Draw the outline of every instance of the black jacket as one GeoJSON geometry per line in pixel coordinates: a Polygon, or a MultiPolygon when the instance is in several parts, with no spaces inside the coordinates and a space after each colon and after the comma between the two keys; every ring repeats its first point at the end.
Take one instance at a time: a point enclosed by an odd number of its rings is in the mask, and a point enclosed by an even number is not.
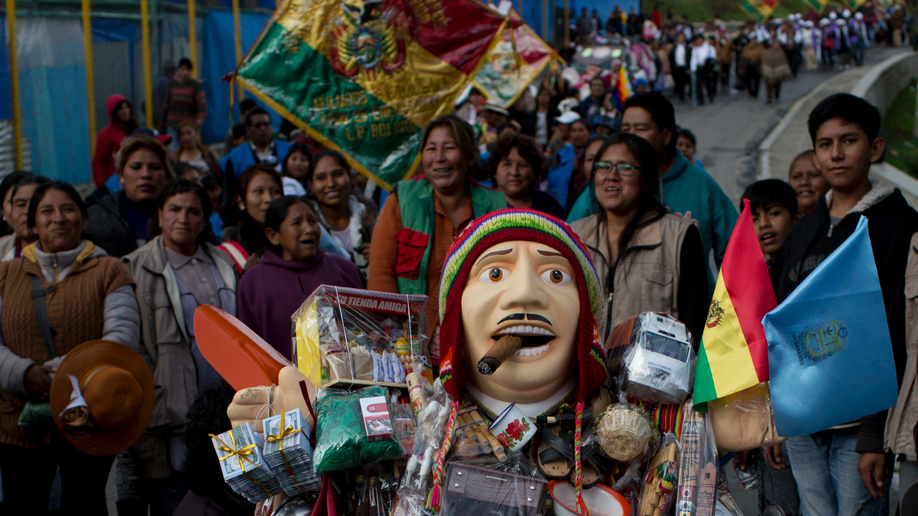
{"type": "Polygon", "coordinates": [[[675,54],[676,48],[680,44],[675,43],[669,53],[669,58],[671,70],[675,70],[678,68],[689,68],[691,63],[692,47],[688,44],[682,44],[685,48],[685,63],[683,67],[677,66],[675,58],[675,54]]]}
{"type": "Polygon", "coordinates": [[[120,191],[113,194],[104,196],[88,208],[88,224],[83,236],[104,249],[110,256],[121,258],[137,249],[137,241],[132,229],[123,216],[122,211],[124,192],[120,191]]]}
{"type": "MultiPolygon", "coordinates": [[[[520,124],[520,133],[534,138],[536,134],[537,116],[534,111],[524,111],[510,110],[510,119],[520,124]]],[[[547,120],[549,129],[551,125],[551,120],[547,120]]]]}
{"type": "MultiPolygon", "coordinates": [[[[771,269],[772,280],[778,302],[782,302],[823,260],[843,243],[854,231],[861,214],[868,218],[868,230],[886,310],[898,381],[901,382],[906,360],[904,293],[904,277],[911,237],[918,229],[918,212],[911,208],[898,189],[862,211],[849,213],[836,225],[832,226],[825,197],[820,197],[815,212],[805,216],[797,222],[783,244],[782,249],[771,269]]],[[[861,453],[868,452],[882,453],[886,415],[885,411],[861,419],[856,450],[861,453]]]]}

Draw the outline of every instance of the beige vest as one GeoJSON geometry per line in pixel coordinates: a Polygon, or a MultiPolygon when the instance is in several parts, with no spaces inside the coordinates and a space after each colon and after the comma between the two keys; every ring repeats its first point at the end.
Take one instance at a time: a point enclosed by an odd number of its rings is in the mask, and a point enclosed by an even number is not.
{"type": "Polygon", "coordinates": [[[885,448],[897,454],[904,453],[909,461],[918,460],[914,432],[918,419],[918,232],[911,239],[905,277],[907,364],[904,372],[896,405],[889,411],[886,425],[885,448]]]}
{"type": "Polygon", "coordinates": [[[681,249],[685,235],[691,223],[675,215],[668,214],[659,220],[638,230],[633,237],[628,247],[632,250],[615,268],[614,293],[608,293],[608,274],[612,265],[608,257],[608,234],[603,224],[597,233],[598,215],[593,215],[570,225],[588,248],[597,271],[607,302],[598,324],[602,338],[606,340],[615,327],[625,320],[646,311],[667,313],[678,319],[679,315],[677,307],[681,249]]]}

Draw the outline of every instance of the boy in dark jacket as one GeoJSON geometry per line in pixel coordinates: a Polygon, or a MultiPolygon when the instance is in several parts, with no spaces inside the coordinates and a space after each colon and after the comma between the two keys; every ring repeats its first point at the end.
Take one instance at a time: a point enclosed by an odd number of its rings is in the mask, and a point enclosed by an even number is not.
{"type": "MultiPolygon", "coordinates": [[[[790,233],[771,271],[778,301],[782,301],[830,254],[852,234],[861,215],[868,219],[869,235],[881,286],[898,377],[901,379],[905,363],[905,316],[903,303],[897,300],[903,296],[904,275],[911,236],[918,230],[918,212],[909,207],[901,193],[868,177],[870,164],[881,157],[886,143],[878,135],[881,120],[880,111],[862,99],[848,94],[837,94],[824,99],[809,115],[808,128],[814,147],[815,159],[831,190],[819,199],[815,211],[801,218],[790,233]]],[[[878,513],[885,502],[884,496],[887,462],[883,444],[886,411],[877,414],[809,436],[793,437],[787,443],[787,450],[805,514],[822,514],[826,508],[835,508],[833,514],[878,513]]]]}

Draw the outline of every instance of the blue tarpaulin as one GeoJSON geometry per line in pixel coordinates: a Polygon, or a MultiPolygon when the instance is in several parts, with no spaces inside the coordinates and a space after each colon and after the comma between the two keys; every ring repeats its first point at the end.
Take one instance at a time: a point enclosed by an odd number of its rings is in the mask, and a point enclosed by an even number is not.
{"type": "Polygon", "coordinates": [[[95,19],[91,22],[93,42],[105,42],[116,41],[135,42],[140,41],[142,36],[140,23],[135,21],[107,19],[95,19]]]}
{"type": "MultiPolygon", "coordinates": [[[[206,143],[223,142],[232,123],[239,121],[238,94],[238,87],[231,121],[229,116],[230,100],[230,83],[221,82],[222,76],[235,70],[236,65],[232,13],[213,10],[204,18],[201,74],[208,104],[208,117],[202,132],[202,138],[206,143]]],[[[244,54],[253,45],[270,18],[270,14],[254,13],[245,13],[240,15],[241,41],[244,54]]],[[[279,128],[281,117],[270,110],[275,131],[279,128]]],[[[259,105],[266,107],[259,101],[259,105]]]]}
{"type": "MultiPolygon", "coordinates": [[[[274,10],[277,4],[275,0],[258,0],[257,2],[257,8],[263,9],[274,10]]],[[[232,0],[220,0],[220,6],[227,8],[232,8],[232,0]]],[[[164,0],[171,3],[186,5],[186,0],[164,0]]],[[[247,3],[240,2],[244,8],[254,8],[256,7],[247,3]]],[[[208,7],[211,7],[215,4],[208,3],[208,7]]]]}

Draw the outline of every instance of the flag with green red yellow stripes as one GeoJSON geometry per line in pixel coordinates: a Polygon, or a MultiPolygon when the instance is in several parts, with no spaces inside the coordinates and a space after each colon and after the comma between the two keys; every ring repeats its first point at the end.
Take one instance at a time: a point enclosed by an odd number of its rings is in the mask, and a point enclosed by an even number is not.
{"type": "Polygon", "coordinates": [[[825,8],[828,3],[828,0],[806,0],[806,4],[821,14],[825,8]]]}
{"type": "MultiPolygon", "coordinates": [[[[778,0],[742,0],[741,4],[741,8],[749,14],[756,17],[761,21],[770,18],[770,17],[779,4],[778,0]]],[[[810,2],[819,0],[806,0],[810,2]]]]}
{"type": "Polygon", "coordinates": [[[420,160],[419,146],[424,125],[437,116],[451,112],[456,99],[477,72],[484,57],[506,25],[504,17],[475,0],[286,0],[276,11],[254,45],[238,67],[234,79],[260,99],[325,146],[340,150],[356,169],[385,188],[413,174],[420,160]]]}

